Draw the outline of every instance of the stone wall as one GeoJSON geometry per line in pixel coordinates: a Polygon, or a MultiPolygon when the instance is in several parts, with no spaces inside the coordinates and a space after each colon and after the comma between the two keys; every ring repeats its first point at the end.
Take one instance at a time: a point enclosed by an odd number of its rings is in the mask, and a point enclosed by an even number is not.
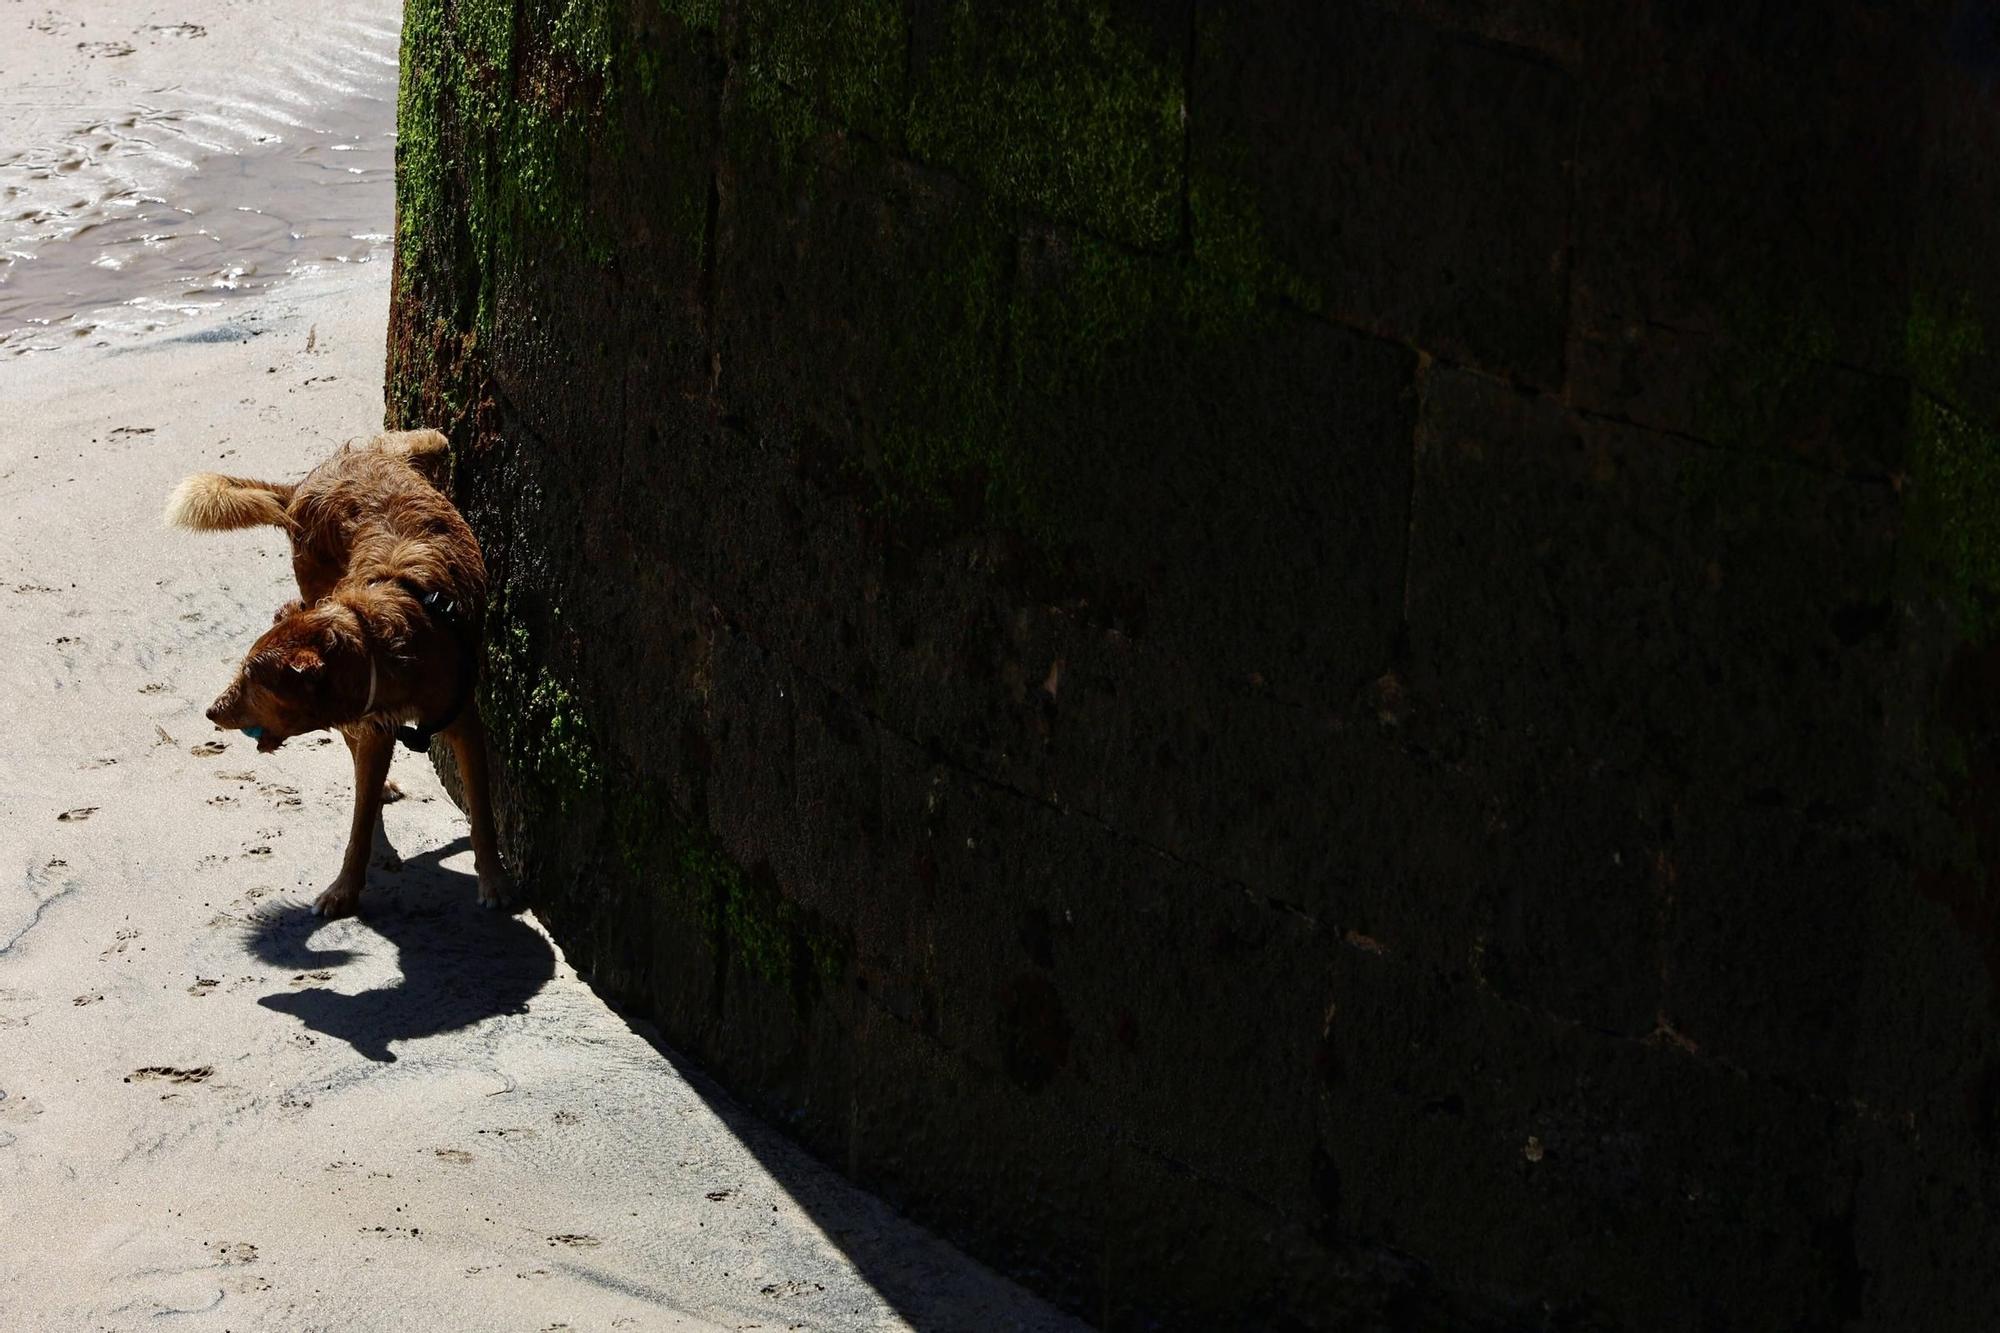
{"type": "Polygon", "coordinates": [[[495,569],[485,708],[503,751],[504,838],[576,966],[832,1163],[1107,1327],[1946,1328],[1983,1326],[2000,1288],[1992,1258],[2000,1183],[2000,637],[2000,376],[1981,331],[2000,328],[2000,27],[1974,3],[1482,0],[869,3],[865,0],[408,0],[402,81],[389,424],[449,427],[457,490],[495,569]]]}

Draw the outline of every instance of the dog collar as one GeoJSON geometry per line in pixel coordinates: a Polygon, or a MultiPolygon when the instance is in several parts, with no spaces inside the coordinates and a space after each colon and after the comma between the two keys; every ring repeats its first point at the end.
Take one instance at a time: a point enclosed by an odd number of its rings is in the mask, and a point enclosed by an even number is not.
{"type": "Polygon", "coordinates": [[[427,723],[401,726],[394,728],[395,738],[414,752],[427,753],[433,736],[453,724],[471,699],[477,676],[477,642],[458,602],[437,589],[426,589],[409,579],[398,579],[398,584],[415,599],[427,616],[455,640],[460,650],[458,681],[451,706],[443,716],[427,723]]]}
{"type": "Polygon", "coordinates": [[[264,735],[264,728],[257,725],[252,725],[240,729],[244,735],[253,740],[260,740],[264,735]]]}

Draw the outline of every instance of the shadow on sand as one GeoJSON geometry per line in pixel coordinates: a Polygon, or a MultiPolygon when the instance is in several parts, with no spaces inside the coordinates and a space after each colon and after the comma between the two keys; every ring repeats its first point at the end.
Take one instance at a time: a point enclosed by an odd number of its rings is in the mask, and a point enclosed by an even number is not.
{"type": "Polygon", "coordinates": [[[1001,1274],[908,1216],[742,1104],[705,1071],[668,1042],[656,1026],[592,985],[593,992],[676,1072],[851,1264],[859,1276],[917,1333],[1091,1333],[1091,1325],[1016,1284],[1032,1273],[1001,1274]]]}
{"type": "MultiPolygon", "coordinates": [[[[371,892],[364,900],[361,922],[396,948],[401,977],[393,984],[350,995],[323,988],[284,991],[259,998],[262,1007],[293,1016],[312,1030],[343,1040],[372,1061],[395,1061],[388,1045],[465,1028],[495,1016],[520,1012],[554,975],[556,958],[550,944],[518,915],[484,909],[476,904],[474,876],[442,868],[441,860],[467,848],[462,839],[404,862],[392,890],[371,892]]],[[[301,972],[338,967],[355,957],[351,950],[315,948],[310,939],[323,924],[305,901],[267,907],[254,918],[246,934],[246,949],[266,965],[301,972]]],[[[378,832],[378,850],[388,847],[378,832]]]]}
{"type": "MultiPolygon", "coordinates": [[[[521,1011],[553,976],[556,958],[547,940],[519,917],[478,907],[472,876],[443,869],[439,862],[467,847],[464,838],[407,862],[392,889],[365,897],[361,923],[396,947],[402,977],[394,984],[350,995],[318,988],[264,995],[258,1003],[344,1041],[372,1060],[393,1061],[389,1044],[467,1027],[490,1017],[521,1011]]],[[[739,1103],[663,1038],[651,1023],[626,1011],[599,990],[599,996],[673,1068],[898,1315],[920,1333],[1086,1333],[1087,1328],[922,1231],[887,1202],[849,1182],[739,1103]]],[[[324,925],[302,901],[267,910],[252,924],[246,942],[249,952],[273,967],[306,972],[337,967],[357,956],[349,949],[314,948],[311,937],[324,925]]]]}

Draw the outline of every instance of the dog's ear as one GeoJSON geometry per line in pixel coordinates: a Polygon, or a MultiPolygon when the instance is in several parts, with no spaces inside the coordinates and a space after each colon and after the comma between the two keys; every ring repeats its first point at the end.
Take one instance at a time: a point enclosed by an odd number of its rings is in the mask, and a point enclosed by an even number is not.
{"type": "Polygon", "coordinates": [[[286,665],[290,671],[310,677],[323,671],[326,664],[325,659],[318,650],[310,646],[300,646],[291,650],[286,659],[286,665]]]}

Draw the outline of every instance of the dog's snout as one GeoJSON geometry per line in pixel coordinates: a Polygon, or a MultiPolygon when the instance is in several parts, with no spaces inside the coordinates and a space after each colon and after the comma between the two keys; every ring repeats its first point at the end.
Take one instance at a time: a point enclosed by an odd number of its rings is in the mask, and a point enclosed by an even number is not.
{"type": "Polygon", "coordinates": [[[217,726],[224,728],[230,727],[240,701],[240,697],[237,690],[233,688],[223,692],[205,711],[206,718],[217,726]]]}

